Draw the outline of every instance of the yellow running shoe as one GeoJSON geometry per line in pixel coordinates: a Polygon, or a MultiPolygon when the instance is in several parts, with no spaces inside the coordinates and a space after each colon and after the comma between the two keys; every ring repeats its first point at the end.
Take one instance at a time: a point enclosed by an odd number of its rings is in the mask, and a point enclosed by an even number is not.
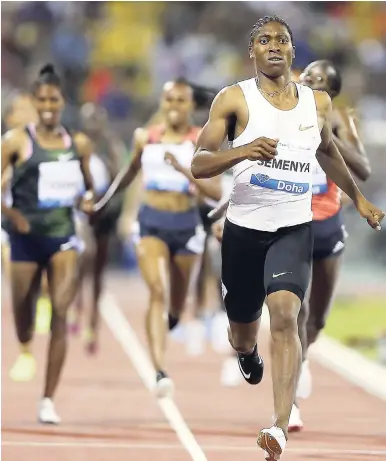
{"type": "Polygon", "coordinates": [[[83,339],[85,343],[85,348],[88,355],[95,355],[98,351],[98,347],[97,336],[95,332],[90,328],[88,328],[84,330],[83,335],[83,339]]]}
{"type": "Polygon", "coordinates": [[[44,335],[49,333],[50,329],[52,310],[51,302],[50,302],[49,298],[43,297],[39,297],[37,304],[37,308],[35,324],[35,333],[44,335]]]}
{"type": "Polygon", "coordinates": [[[26,382],[30,381],[34,378],[36,371],[36,363],[35,359],[31,353],[21,353],[18,357],[16,361],[10,371],[10,377],[13,381],[20,382],[26,382]]]}

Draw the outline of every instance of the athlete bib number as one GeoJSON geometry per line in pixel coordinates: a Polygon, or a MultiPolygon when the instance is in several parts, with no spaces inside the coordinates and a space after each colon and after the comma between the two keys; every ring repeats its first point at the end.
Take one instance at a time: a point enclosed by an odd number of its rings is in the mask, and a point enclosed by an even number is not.
{"type": "Polygon", "coordinates": [[[317,195],[325,193],[328,191],[328,186],[327,177],[325,173],[318,163],[314,168],[313,171],[312,177],[313,183],[312,191],[313,195],[317,195]]]}
{"type": "Polygon", "coordinates": [[[83,180],[78,160],[63,162],[44,162],[39,165],[38,200],[38,204],[39,208],[53,208],[70,207],[74,206],[75,199],[79,194],[83,180]]]}

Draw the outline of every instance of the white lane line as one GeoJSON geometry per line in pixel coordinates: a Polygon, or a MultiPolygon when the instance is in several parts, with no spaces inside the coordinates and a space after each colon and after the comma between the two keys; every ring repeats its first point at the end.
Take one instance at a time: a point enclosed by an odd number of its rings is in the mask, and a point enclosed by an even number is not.
{"type": "MultiPolygon", "coordinates": [[[[71,448],[99,449],[154,450],[172,450],[177,451],[184,448],[178,444],[151,444],[129,443],[114,443],[92,442],[57,442],[21,441],[3,441],[2,446],[20,448],[26,447],[31,448],[35,447],[40,448],[52,448],[50,447],[71,448]]],[[[286,447],[286,452],[303,454],[338,455],[373,455],[386,456],[386,450],[366,449],[332,448],[328,448],[324,446],[318,447],[286,447]]],[[[247,451],[257,451],[255,444],[238,446],[222,444],[223,445],[202,445],[206,452],[247,451]]]]}
{"type": "Polygon", "coordinates": [[[367,359],[355,351],[322,334],[317,342],[310,348],[310,356],[316,360],[322,365],[340,375],[348,381],[355,385],[360,387],[368,393],[386,402],[386,368],[379,365],[367,359]]]}
{"type": "MultiPolygon", "coordinates": [[[[112,295],[106,294],[102,297],[101,308],[101,314],[106,324],[115,338],[120,344],[122,348],[131,361],[136,370],[149,392],[154,393],[155,377],[155,371],[145,351],[128,321],[112,295]]],[[[181,443],[188,453],[193,461],[207,461],[205,454],[187,425],[173,400],[168,397],[156,400],[169,424],[172,427],[181,443]]]]}
{"type": "MultiPolygon", "coordinates": [[[[386,402],[386,368],[368,359],[357,352],[330,338],[322,334],[316,342],[310,347],[309,352],[310,357],[325,367],[331,370],[342,377],[347,381],[361,388],[370,394],[386,402]]],[[[268,308],[264,306],[262,318],[262,328],[269,330],[269,317],[268,308]]]]}

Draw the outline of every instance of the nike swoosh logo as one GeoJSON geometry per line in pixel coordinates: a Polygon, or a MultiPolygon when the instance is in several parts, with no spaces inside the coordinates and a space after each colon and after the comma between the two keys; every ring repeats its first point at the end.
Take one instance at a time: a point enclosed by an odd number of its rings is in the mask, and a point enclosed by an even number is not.
{"type": "Polygon", "coordinates": [[[251,371],[249,374],[247,374],[244,372],[242,367],[238,356],[237,355],[238,365],[239,363],[239,368],[242,374],[245,378],[245,379],[249,379],[251,375],[251,371]]]}
{"type": "Polygon", "coordinates": [[[293,273],[291,272],[281,272],[283,273],[273,274],[272,277],[275,278],[276,278],[283,275],[293,273]]]}
{"type": "Polygon", "coordinates": [[[313,125],[309,126],[305,126],[305,127],[301,125],[299,125],[299,129],[300,131],[304,131],[309,129],[313,127],[313,125]]]}

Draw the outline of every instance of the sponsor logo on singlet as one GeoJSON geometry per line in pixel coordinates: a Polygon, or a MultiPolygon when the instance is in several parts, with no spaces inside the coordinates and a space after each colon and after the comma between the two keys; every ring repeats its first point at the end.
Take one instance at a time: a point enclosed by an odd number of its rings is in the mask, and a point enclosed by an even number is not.
{"type": "Polygon", "coordinates": [[[295,194],[305,194],[309,189],[309,183],[300,183],[274,179],[269,177],[268,175],[258,173],[258,174],[251,174],[250,184],[274,190],[295,194]]]}

